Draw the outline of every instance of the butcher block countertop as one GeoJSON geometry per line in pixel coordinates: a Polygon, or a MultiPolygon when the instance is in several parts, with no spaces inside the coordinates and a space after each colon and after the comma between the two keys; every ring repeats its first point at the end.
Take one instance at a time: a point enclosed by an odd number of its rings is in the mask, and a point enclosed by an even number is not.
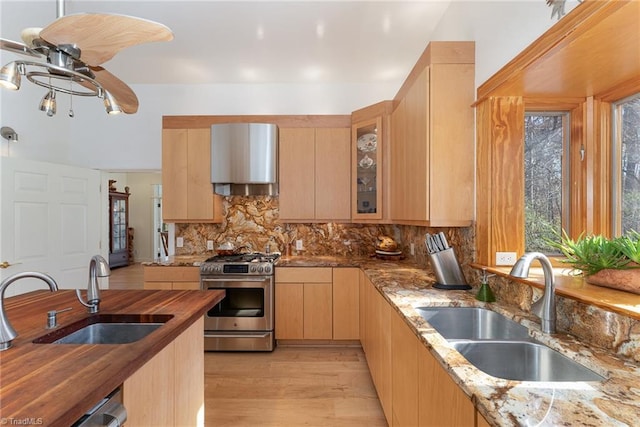
{"type": "Polygon", "coordinates": [[[166,314],[174,316],[162,326],[141,340],[128,344],[33,344],[33,340],[52,331],[46,328],[48,311],[69,308],[73,310],[58,314],[58,324],[62,327],[89,316],[86,309],[81,306],[73,290],[62,290],[55,292],[37,291],[9,298],[4,302],[9,321],[18,334],[11,348],[0,353],[0,421],[4,424],[26,423],[53,426],[69,426],[135,372],[203,315],[206,310],[224,297],[224,291],[107,290],[101,292],[100,314],[166,314]]]}

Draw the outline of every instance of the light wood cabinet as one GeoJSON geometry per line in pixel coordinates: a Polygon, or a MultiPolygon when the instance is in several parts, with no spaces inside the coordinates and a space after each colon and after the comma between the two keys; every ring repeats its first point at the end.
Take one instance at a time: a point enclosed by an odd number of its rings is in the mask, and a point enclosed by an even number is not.
{"type": "Polygon", "coordinates": [[[180,290],[196,290],[200,289],[200,274],[199,267],[181,266],[144,266],[143,273],[144,289],[180,290]]]}
{"type": "Polygon", "coordinates": [[[486,419],[476,411],[472,402],[446,371],[403,318],[380,293],[366,276],[362,274],[360,288],[360,300],[361,310],[360,321],[362,345],[375,387],[388,423],[394,427],[403,426],[463,427],[472,426],[483,427],[488,425],[486,419]]]}
{"type": "Polygon", "coordinates": [[[391,174],[392,220],[398,223],[434,226],[469,226],[473,220],[474,186],[474,119],[473,115],[475,54],[474,42],[431,42],[425,51],[396,97],[396,106],[391,118],[392,129],[391,174]]]}
{"type": "Polygon", "coordinates": [[[351,173],[350,152],[350,128],[279,128],[279,220],[291,222],[314,221],[350,221],[350,177],[351,173]]]}
{"type": "Polygon", "coordinates": [[[352,221],[359,223],[390,223],[390,158],[389,145],[391,126],[392,101],[384,101],[352,112],[352,152],[351,156],[352,164],[351,186],[352,204],[352,221]]]}
{"type": "Polygon", "coordinates": [[[304,283],[303,320],[304,339],[333,339],[333,318],[332,295],[332,282],[326,283],[304,283]]]}
{"type": "Polygon", "coordinates": [[[366,325],[364,338],[367,363],[387,422],[392,426],[392,389],[391,322],[392,308],[365,275],[365,284],[363,288],[365,294],[364,298],[365,304],[363,308],[365,312],[363,318],[366,325]]]}
{"type": "Polygon", "coordinates": [[[275,317],[275,331],[276,339],[301,340],[358,340],[360,336],[359,286],[360,270],[356,268],[330,268],[320,267],[288,268],[276,268],[275,317]]]}
{"type": "Polygon", "coordinates": [[[419,341],[411,329],[398,313],[394,311],[391,318],[392,384],[392,403],[393,427],[411,427],[419,425],[418,420],[418,378],[416,374],[418,370],[418,351],[419,341]]]}
{"type": "Polygon", "coordinates": [[[471,401],[464,393],[424,345],[419,345],[418,350],[418,376],[419,386],[418,391],[419,401],[418,411],[420,426],[441,426],[462,427],[475,425],[475,409],[471,401]]]}
{"type": "Polygon", "coordinates": [[[276,268],[275,277],[275,333],[276,339],[326,339],[331,340],[333,336],[332,277],[332,268],[276,268]]]}
{"type": "Polygon", "coordinates": [[[360,268],[333,268],[333,339],[336,340],[360,340],[360,320],[359,297],[360,289],[359,284],[360,272],[360,268]]]}
{"type": "Polygon", "coordinates": [[[124,382],[123,387],[124,406],[127,410],[127,426],[176,426],[181,425],[204,426],[204,356],[203,319],[202,317],[124,382]]]}
{"type": "Polygon", "coordinates": [[[210,175],[211,161],[211,144],[209,127],[200,129],[163,129],[162,138],[162,177],[163,195],[162,199],[163,221],[168,222],[222,222],[222,197],[213,193],[210,175]]]}

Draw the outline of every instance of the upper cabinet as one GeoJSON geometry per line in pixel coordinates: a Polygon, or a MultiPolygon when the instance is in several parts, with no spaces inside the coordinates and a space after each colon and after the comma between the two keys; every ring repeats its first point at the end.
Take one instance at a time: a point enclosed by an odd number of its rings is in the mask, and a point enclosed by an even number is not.
{"type": "Polygon", "coordinates": [[[352,113],[352,136],[351,159],[352,163],[351,184],[352,206],[351,215],[353,222],[373,222],[377,223],[390,222],[390,204],[389,200],[390,190],[389,178],[390,174],[388,135],[390,131],[390,117],[393,105],[392,101],[384,101],[362,109],[352,113]]]}
{"type": "Polygon", "coordinates": [[[197,129],[163,129],[162,154],[163,218],[164,222],[222,222],[222,201],[220,196],[214,194],[210,178],[211,158],[210,128],[199,128],[197,129]]]}
{"type": "Polygon", "coordinates": [[[391,123],[391,217],[394,223],[434,226],[470,226],[474,217],[474,113],[472,105],[474,101],[475,42],[432,42],[427,47],[395,98],[391,123]]]}
{"type": "Polygon", "coordinates": [[[309,222],[332,221],[344,222],[350,220],[350,174],[351,176],[350,128],[321,128],[317,127],[285,128],[281,127],[279,131],[279,212],[280,220],[284,222],[309,222]]]}

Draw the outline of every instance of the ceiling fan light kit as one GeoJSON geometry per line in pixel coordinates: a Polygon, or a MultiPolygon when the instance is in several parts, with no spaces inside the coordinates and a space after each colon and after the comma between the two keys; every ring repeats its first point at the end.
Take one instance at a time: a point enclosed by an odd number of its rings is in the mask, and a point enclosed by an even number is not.
{"type": "Polygon", "coordinates": [[[21,82],[21,74],[18,69],[19,65],[13,62],[3,66],[0,70],[0,86],[12,90],[18,90],[20,86],[21,82]]]}
{"type": "MultiPolygon", "coordinates": [[[[0,87],[19,91],[21,83],[21,76],[25,76],[29,81],[48,90],[38,107],[50,117],[56,114],[56,93],[61,92],[73,96],[97,97],[103,100],[106,112],[110,114],[126,113],[132,114],[138,111],[138,100],[131,88],[99,65],[110,59],[123,48],[147,42],[173,40],[173,33],[164,25],[143,19],[123,15],[105,14],[77,14],[64,16],[64,0],[57,0],[58,19],[43,29],[33,28],[24,29],[22,36],[25,44],[0,38],[0,49],[45,60],[41,62],[26,60],[11,61],[0,69],[0,87]]],[[[72,107],[68,116],[74,116],[72,107]]]]}
{"type": "Polygon", "coordinates": [[[50,90],[43,98],[39,106],[40,111],[44,111],[47,115],[47,116],[52,117],[56,112],[57,106],[56,97],[56,93],[54,90],[50,90]]]}

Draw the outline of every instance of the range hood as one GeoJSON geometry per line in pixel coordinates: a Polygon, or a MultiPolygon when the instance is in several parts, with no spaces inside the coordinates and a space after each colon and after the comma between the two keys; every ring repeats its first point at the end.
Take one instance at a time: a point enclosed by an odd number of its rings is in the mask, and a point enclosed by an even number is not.
{"type": "Polygon", "coordinates": [[[278,129],[276,124],[256,123],[228,123],[211,125],[211,180],[214,192],[225,196],[234,195],[267,195],[274,196],[278,194],[278,129]]]}

